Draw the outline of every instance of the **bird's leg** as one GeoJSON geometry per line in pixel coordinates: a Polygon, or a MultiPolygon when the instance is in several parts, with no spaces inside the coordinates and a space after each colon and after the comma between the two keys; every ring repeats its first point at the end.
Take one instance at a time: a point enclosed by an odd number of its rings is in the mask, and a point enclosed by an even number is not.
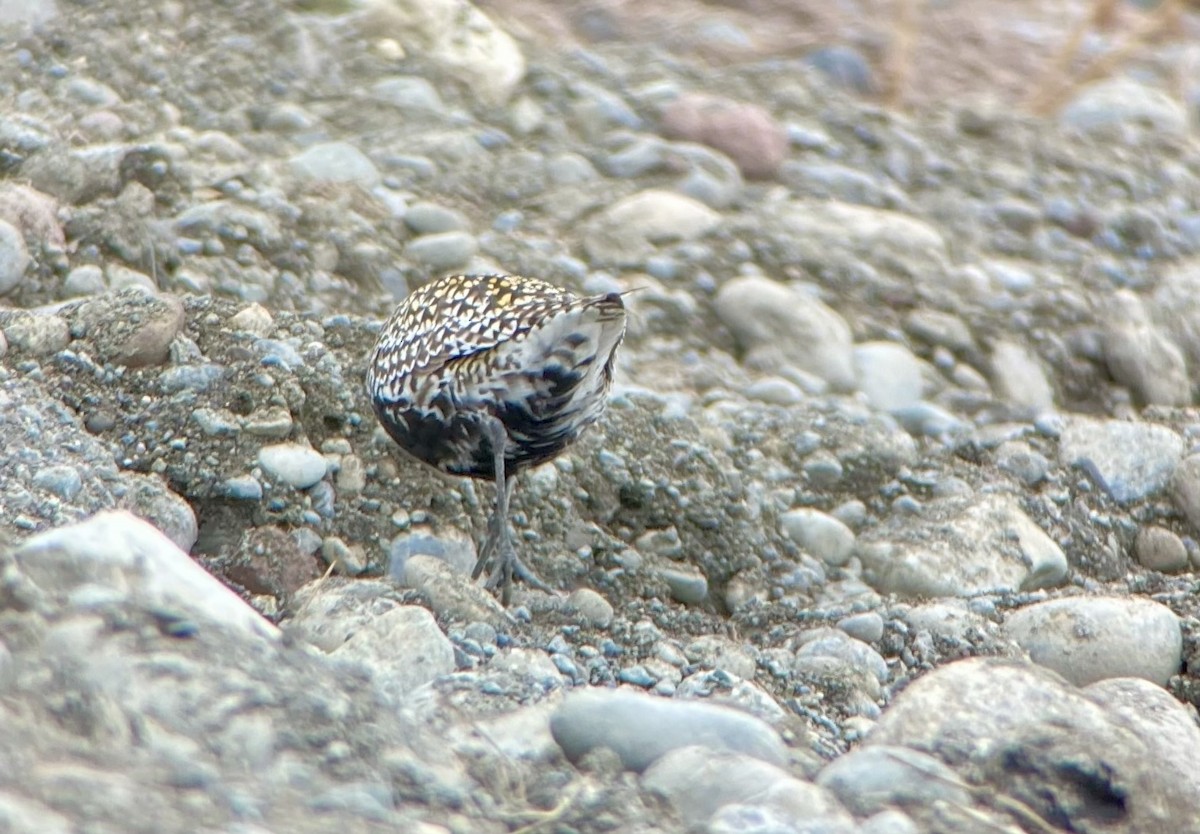
{"type": "Polygon", "coordinates": [[[507,606],[510,600],[512,581],[514,577],[531,586],[552,593],[551,588],[520,560],[513,544],[508,519],[510,498],[515,485],[515,478],[506,478],[505,448],[508,438],[503,424],[497,417],[489,417],[484,425],[493,449],[496,495],[496,503],[488,525],[487,536],[472,574],[474,580],[487,570],[488,576],[484,586],[490,590],[500,587],[502,603],[507,606]]]}

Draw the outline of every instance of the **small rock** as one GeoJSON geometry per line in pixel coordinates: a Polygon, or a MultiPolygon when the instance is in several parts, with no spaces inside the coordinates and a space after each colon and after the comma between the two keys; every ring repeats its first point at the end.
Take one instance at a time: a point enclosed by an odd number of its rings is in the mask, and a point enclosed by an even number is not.
{"type": "Polygon", "coordinates": [[[570,761],[575,762],[594,749],[604,746],[614,751],[626,769],[641,772],[670,751],[693,745],[701,745],[709,751],[733,751],[777,766],[786,762],[786,751],[776,732],[764,722],[738,710],[706,703],[677,701],[621,690],[588,689],[571,693],[555,711],[550,720],[551,733],[570,761]]]}
{"type": "Polygon", "coordinates": [[[260,337],[265,337],[271,334],[274,327],[274,321],[271,313],[265,307],[253,302],[228,319],[230,326],[239,331],[247,332],[260,337]]]}
{"type": "Polygon", "coordinates": [[[732,333],[746,354],[745,363],[752,367],[772,371],[790,365],[818,376],[840,390],[853,390],[855,379],[852,341],[849,327],[841,316],[818,300],[762,276],[743,276],[727,282],[714,299],[714,307],[719,319],[732,333]]]}
{"type": "Polygon", "coordinates": [[[991,358],[991,377],[997,396],[1005,401],[1023,408],[1031,415],[1054,409],[1054,393],[1037,357],[1023,346],[1011,341],[1001,340],[993,346],[991,358]]]}
{"type": "Polygon", "coordinates": [[[431,609],[438,617],[460,622],[482,622],[498,628],[508,625],[508,615],[504,609],[488,591],[469,580],[469,575],[454,569],[443,560],[428,555],[413,555],[405,564],[404,584],[419,592],[426,598],[431,609]]]}
{"type": "Polygon", "coordinates": [[[417,235],[424,235],[454,231],[468,230],[469,225],[466,219],[460,212],[429,202],[418,202],[409,207],[404,215],[404,224],[417,235]]]}
{"type": "Polygon", "coordinates": [[[1142,528],[1139,532],[1134,545],[1134,554],[1140,564],[1149,569],[1169,573],[1181,572],[1188,567],[1189,559],[1186,547],[1180,537],[1166,528],[1150,525],[1142,528]]]}
{"type": "Polygon", "coordinates": [[[853,638],[868,644],[874,643],[882,639],[885,624],[882,617],[879,613],[871,611],[844,617],[836,623],[837,627],[853,638]]]}
{"type": "Polygon", "coordinates": [[[357,184],[367,191],[381,183],[382,177],[375,165],[364,153],[352,144],[342,141],[333,141],[315,145],[292,157],[289,166],[294,176],[303,180],[357,184]]]}
{"type": "Polygon", "coordinates": [[[157,608],[180,609],[217,626],[234,629],[253,638],[278,636],[277,630],[153,526],[127,512],[102,512],[81,523],[58,528],[30,538],[14,552],[18,565],[40,587],[63,594],[91,582],[122,594],[132,604],[152,611],[157,608]]]}
{"type": "Polygon", "coordinates": [[[171,343],[183,327],[185,316],[183,305],[177,297],[164,294],[151,294],[135,287],[99,296],[81,305],[70,318],[73,329],[80,331],[94,344],[97,354],[106,362],[133,368],[147,367],[161,364],[167,360],[171,343]]]}
{"type": "Polygon", "coordinates": [[[435,535],[430,528],[424,525],[415,525],[406,532],[399,535],[391,542],[388,552],[388,575],[400,584],[408,584],[406,566],[409,559],[418,556],[426,556],[439,559],[463,575],[470,575],[477,561],[476,547],[468,537],[452,530],[444,530],[435,535]]]}
{"type": "Polygon", "coordinates": [[[445,106],[436,88],[427,79],[416,76],[397,76],[378,81],[370,87],[369,94],[374,99],[403,111],[427,111],[431,113],[440,113],[445,111],[445,106]]]}
{"type": "Polygon", "coordinates": [[[895,593],[917,597],[952,597],[1004,590],[1027,590],[1056,586],[1066,578],[1068,563],[1060,547],[1028,517],[1013,497],[996,494],[964,499],[950,498],[928,504],[920,522],[901,517],[877,533],[884,536],[890,528],[892,538],[860,545],[858,553],[864,568],[864,578],[880,593],[895,593]]]}
{"type": "Polygon", "coordinates": [[[449,674],[455,670],[454,648],[429,611],[417,606],[398,606],[364,622],[343,644],[332,651],[332,656],[361,662],[369,666],[382,691],[399,701],[419,687],[442,675],[449,674]]]}
{"type": "Polygon", "coordinates": [[[673,599],[684,604],[697,605],[703,602],[707,598],[709,589],[707,579],[696,569],[677,564],[659,567],[656,574],[667,584],[673,599]]]}
{"type": "Polygon", "coordinates": [[[663,134],[668,137],[705,144],[726,154],[734,161],[743,175],[749,178],[765,179],[774,176],[789,150],[786,131],[766,110],[756,105],[707,94],[689,93],[676,98],[663,112],[661,125],[663,134]]]}
{"type": "Polygon", "coordinates": [[[368,25],[373,38],[392,37],[406,48],[449,73],[462,83],[476,99],[490,107],[506,102],[525,74],[525,59],[516,41],[475,5],[461,0],[424,0],[420,2],[394,1],[374,5],[368,25]]]}
{"type": "Polygon", "coordinates": [[[464,266],[478,251],[479,245],[475,236],[465,231],[451,231],[424,235],[413,239],[404,247],[404,257],[437,271],[450,270],[464,266]]]}
{"type": "Polygon", "coordinates": [[[5,220],[0,220],[0,295],[4,295],[14,290],[20,283],[30,262],[30,256],[23,236],[19,230],[5,220]]]}
{"type": "Polygon", "coordinates": [[[1072,597],[1036,603],[1012,612],[1005,623],[1005,630],[1037,663],[1052,669],[1079,687],[1108,678],[1138,677],[1164,686],[1182,667],[1182,634],[1178,617],[1165,605],[1143,598],[1072,597]]]}
{"type": "Polygon", "coordinates": [[[39,488],[44,489],[66,500],[72,500],[82,490],[82,480],[77,467],[63,465],[47,467],[38,471],[33,478],[33,484],[39,488]]]}
{"type": "Polygon", "coordinates": [[[617,266],[637,265],[652,253],[658,244],[695,240],[709,233],[721,223],[721,216],[703,203],[680,194],[657,189],[649,189],[624,198],[609,206],[585,225],[583,242],[586,251],[598,264],[617,266]]]}
{"type": "Polygon", "coordinates": [[[70,342],[70,327],[64,319],[56,315],[31,315],[22,311],[14,316],[9,322],[2,325],[7,342],[13,349],[31,356],[49,356],[65,348],[70,342]]]}
{"type": "Polygon", "coordinates": [[[91,264],[85,264],[71,270],[64,281],[63,288],[63,296],[69,297],[98,295],[108,289],[103,270],[99,266],[91,264]]]}
{"type": "Polygon", "coordinates": [[[584,624],[604,629],[608,628],[614,618],[614,608],[604,597],[590,589],[582,588],[571,593],[568,599],[568,603],[578,614],[584,624]]]}
{"type": "Polygon", "coordinates": [[[1136,127],[1148,129],[1161,136],[1185,137],[1189,131],[1190,119],[1186,106],[1164,91],[1142,83],[1130,77],[1118,76],[1088,86],[1061,111],[1060,119],[1063,125],[1087,133],[1103,132],[1124,126],[1136,127]]]}
{"type": "Polygon", "coordinates": [[[853,531],[839,520],[818,510],[807,508],[797,508],[784,513],[780,518],[783,534],[829,566],[844,566],[853,554],[856,541],[853,531]]]}
{"type": "MultiPolygon", "coordinates": [[[[1156,495],[1167,486],[1183,455],[1184,443],[1179,435],[1165,426],[1116,420],[1100,420],[1073,416],[1063,426],[1059,456],[1064,465],[1081,467],[1101,482],[1097,484],[1122,505],[1156,495]]],[[[1195,518],[1200,522],[1200,507],[1195,518]]]]}
{"type": "Polygon", "coordinates": [[[867,816],[895,806],[902,807],[935,805],[970,806],[970,790],[951,768],[931,755],[901,746],[874,745],[857,748],[828,764],[817,777],[817,784],[832,791],[847,808],[858,816],[867,816]]]}
{"type": "Polygon", "coordinates": [[[1111,302],[1101,330],[1105,360],[1114,379],[1129,389],[1138,405],[1186,406],[1192,402],[1191,384],[1183,352],[1151,320],[1139,297],[1127,290],[1120,290],[1111,302]]]}
{"type": "Polygon", "coordinates": [[[1011,440],[1003,443],[996,449],[996,463],[999,468],[1011,474],[1027,486],[1034,486],[1047,478],[1050,468],[1050,462],[1045,456],[1037,452],[1025,441],[1011,440]]]}
{"type": "Polygon", "coordinates": [[[855,831],[852,817],[827,790],[794,777],[782,768],[740,753],[723,751],[713,752],[700,744],[669,752],[648,768],[642,779],[642,788],[665,799],[680,817],[683,830],[725,834],[756,832],[763,834],[798,834],[803,831],[845,834],[855,831]]]}
{"type": "Polygon", "coordinates": [[[297,489],[307,489],[325,477],[327,470],[327,462],[324,456],[309,446],[295,443],[285,443],[262,447],[259,451],[257,460],[265,472],[272,480],[297,489]]]}
{"type": "Polygon", "coordinates": [[[925,394],[927,365],[904,346],[893,342],[865,342],[854,347],[854,357],[858,380],[858,387],[866,396],[872,407],[882,411],[889,411],[913,406],[921,400],[925,394]]]}
{"type": "Polygon", "coordinates": [[[814,68],[838,88],[866,96],[875,95],[878,91],[878,85],[870,65],[860,51],[851,47],[838,45],[820,47],[805,57],[805,62],[814,68]]]}

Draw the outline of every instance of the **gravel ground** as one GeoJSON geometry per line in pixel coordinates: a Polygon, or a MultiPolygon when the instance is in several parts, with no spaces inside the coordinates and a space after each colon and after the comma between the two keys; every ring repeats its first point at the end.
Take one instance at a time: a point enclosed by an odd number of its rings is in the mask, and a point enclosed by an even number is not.
{"type": "MultiPolygon", "coordinates": [[[[697,3],[666,31],[628,4],[595,2],[555,16],[555,5],[488,4],[497,20],[458,0],[328,3],[35,0],[10,10],[0,56],[0,642],[0,830],[32,834],[135,832],[713,832],[892,834],[969,832],[1200,832],[1199,428],[1194,367],[1200,367],[1200,163],[1196,87],[1176,84],[1186,43],[1148,44],[1134,71],[1078,90],[1054,116],[1037,119],[966,93],[904,114],[878,105],[872,51],[846,47],[829,21],[792,41],[796,10],[766,1],[732,12],[697,3]],[[468,579],[492,499],[488,485],[445,478],[401,456],[374,422],[361,380],[382,317],[414,286],[449,271],[522,271],[582,292],[627,291],[631,318],[608,414],[565,456],[523,476],[513,504],[520,550],[557,594],[518,588],[508,610],[468,579]]],[[[1045,34],[1045,8],[974,1],[971,8],[1045,34]]]]}

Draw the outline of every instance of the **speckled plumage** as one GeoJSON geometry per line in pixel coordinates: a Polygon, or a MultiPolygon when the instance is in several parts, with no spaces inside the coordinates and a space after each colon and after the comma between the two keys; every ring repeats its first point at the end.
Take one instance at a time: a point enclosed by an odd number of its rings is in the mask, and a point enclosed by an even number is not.
{"type": "Polygon", "coordinates": [[[407,453],[449,474],[495,480],[498,499],[476,574],[494,557],[500,562],[487,584],[507,590],[512,574],[539,584],[513,552],[507,526],[507,498],[517,471],[555,458],[602,414],[612,381],[613,360],[625,330],[625,309],[619,293],[581,298],[538,279],[499,275],[472,276],[454,275],[429,283],[408,296],[385,323],[368,366],[367,387],[376,416],[388,433],[407,453]]]}

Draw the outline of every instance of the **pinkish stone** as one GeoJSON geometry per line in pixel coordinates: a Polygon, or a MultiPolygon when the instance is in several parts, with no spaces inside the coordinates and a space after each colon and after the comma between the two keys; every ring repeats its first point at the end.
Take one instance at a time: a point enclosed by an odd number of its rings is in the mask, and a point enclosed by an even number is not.
{"type": "Polygon", "coordinates": [[[689,93],[680,96],[667,107],[663,114],[661,128],[666,137],[705,144],[728,155],[746,178],[770,178],[775,174],[787,154],[788,142],[784,128],[761,106],[701,93],[689,93]]]}

